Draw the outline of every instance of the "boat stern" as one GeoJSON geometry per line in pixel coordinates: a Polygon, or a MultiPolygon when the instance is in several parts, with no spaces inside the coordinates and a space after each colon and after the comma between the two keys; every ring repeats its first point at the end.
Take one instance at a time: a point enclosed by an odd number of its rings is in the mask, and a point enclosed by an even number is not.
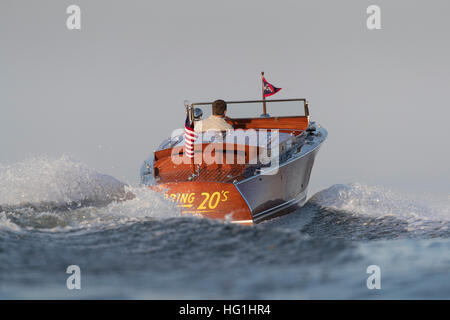
{"type": "Polygon", "coordinates": [[[182,213],[188,215],[192,215],[228,221],[232,223],[237,223],[245,225],[253,225],[253,218],[249,207],[244,198],[233,183],[211,182],[186,182],[172,182],[159,184],[150,186],[150,189],[163,193],[166,198],[173,202],[180,208],[182,213]]]}

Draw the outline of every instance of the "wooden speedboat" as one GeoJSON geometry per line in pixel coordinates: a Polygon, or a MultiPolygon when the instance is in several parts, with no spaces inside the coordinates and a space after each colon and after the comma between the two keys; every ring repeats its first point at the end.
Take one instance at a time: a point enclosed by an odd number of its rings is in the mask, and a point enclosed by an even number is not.
{"type": "MultiPolygon", "coordinates": [[[[141,183],[165,194],[166,197],[177,204],[183,213],[230,221],[233,223],[252,224],[290,212],[306,203],[307,190],[315,157],[327,136],[326,130],[310,120],[308,105],[306,99],[279,99],[277,100],[227,101],[228,106],[240,104],[244,107],[251,104],[264,104],[264,113],[261,117],[227,118],[228,122],[233,125],[234,130],[225,132],[212,132],[201,134],[195,140],[193,158],[187,157],[184,132],[175,133],[158,147],[150,158],[145,161],[141,169],[141,183]],[[305,111],[303,115],[271,117],[266,114],[265,109],[266,102],[269,106],[274,102],[278,104],[287,102],[296,103],[305,111]]],[[[195,121],[201,109],[210,107],[212,102],[185,104],[188,119],[195,121]]]]}

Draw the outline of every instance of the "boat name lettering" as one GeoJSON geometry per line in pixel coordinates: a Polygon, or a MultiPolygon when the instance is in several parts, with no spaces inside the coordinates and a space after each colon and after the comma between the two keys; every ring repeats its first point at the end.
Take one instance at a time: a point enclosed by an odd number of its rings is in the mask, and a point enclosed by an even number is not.
{"type": "MultiPolygon", "coordinates": [[[[201,192],[199,195],[200,200],[200,204],[197,206],[197,210],[212,210],[216,208],[222,202],[226,202],[229,197],[229,191],[221,190],[223,191],[207,192],[201,192]]],[[[166,194],[166,198],[176,203],[181,207],[192,208],[196,199],[197,194],[194,192],[189,193],[174,193],[166,194]]]]}

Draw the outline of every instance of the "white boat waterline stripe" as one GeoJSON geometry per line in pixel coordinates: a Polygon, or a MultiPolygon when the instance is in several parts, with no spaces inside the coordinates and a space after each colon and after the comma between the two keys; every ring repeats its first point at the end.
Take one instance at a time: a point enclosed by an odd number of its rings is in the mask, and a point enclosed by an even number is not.
{"type": "Polygon", "coordinates": [[[231,221],[231,223],[237,223],[235,224],[240,223],[253,223],[253,220],[233,220],[235,221],[231,221]]]}

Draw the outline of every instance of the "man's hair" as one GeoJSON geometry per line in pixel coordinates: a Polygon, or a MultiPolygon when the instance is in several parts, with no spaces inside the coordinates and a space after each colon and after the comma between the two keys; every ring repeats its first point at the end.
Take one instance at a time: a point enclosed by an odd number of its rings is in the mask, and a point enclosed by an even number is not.
{"type": "Polygon", "coordinates": [[[225,101],[223,100],[217,100],[213,102],[212,107],[212,111],[213,115],[224,115],[224,113],[227,109],[227,105],[225,101]]]}

